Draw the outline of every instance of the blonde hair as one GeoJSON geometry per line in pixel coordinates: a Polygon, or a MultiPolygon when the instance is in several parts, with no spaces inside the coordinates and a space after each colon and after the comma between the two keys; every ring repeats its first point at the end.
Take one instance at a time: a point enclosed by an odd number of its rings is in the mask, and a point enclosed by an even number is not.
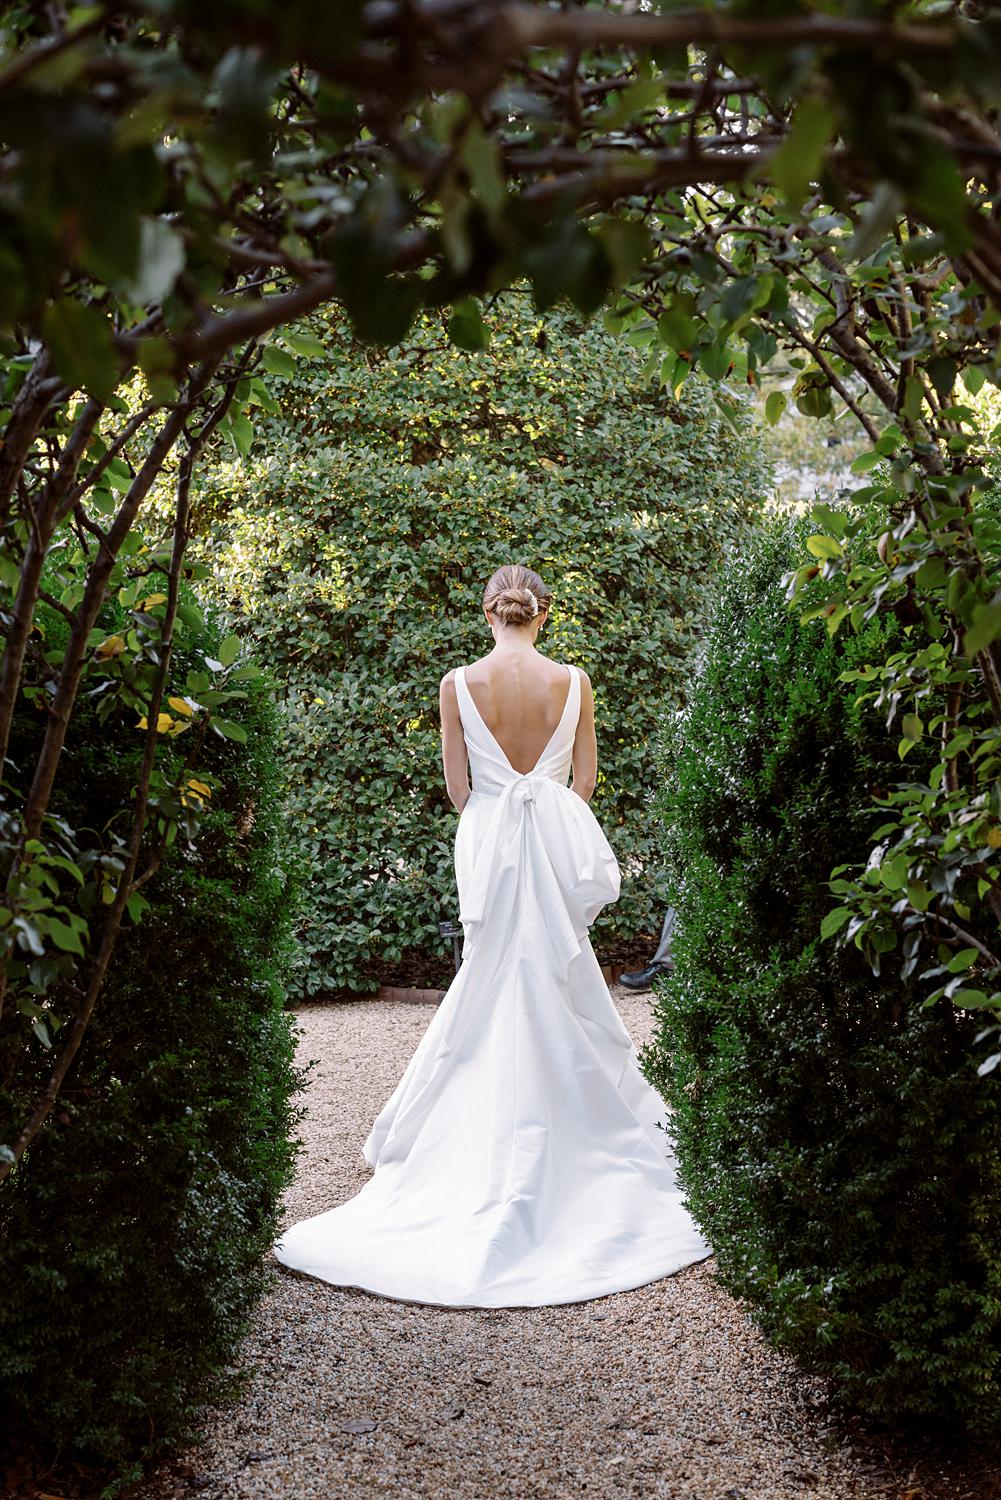
{"type": "Polygon", "coordinates": [[[551,604],[551,592],[536,572],[522,565],[504,565],[493,574],[486,586],[483,598],[484,607],[501,623],[515,626],[527,624],[542,610],[547,610],[551,604]]]}

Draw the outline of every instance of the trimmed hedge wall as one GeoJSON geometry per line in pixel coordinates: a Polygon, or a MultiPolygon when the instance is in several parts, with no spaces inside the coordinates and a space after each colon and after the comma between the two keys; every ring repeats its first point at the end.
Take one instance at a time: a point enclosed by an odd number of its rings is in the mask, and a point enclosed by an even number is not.
{"type": "Polygon", "coordinates": [[[539,647],[590,671],[596,686],[601,777],[593,804],[624,866],[623,898],[599,919],[595,940],[607,948],[659,927],[658,858],[650,801],[657,776],[649,747],[664,709],[682,700],[707,579],[757,514],[768,473],[741,408],[725,416],[708,388],[690,380],[679,400],[642,377],[642,351],[567,312],[552,312],[544,324],[513,295],[497,303],[490,349],[474,355],[450,347],[442,327],[426,317],[405,345],[385,355],[353,344],[334,311],[265,351],[270,405],[252,447],[246,431],[233,434],[249,457],[206,469],[198,496],[202,552],[221,576],[219,599],[287,689],[288,811],[302,887],[300,993],[370,989],[405,963],[412,983],[440,981],[451,964],[437,924],[455,913],[452,849],[455,821],[441,776],[437,697],[442,672],[493,647],[480,607],[483,585],[499,563],[529,561],[553,588],[556,602],[539,647]]]}
{"type": "Polygon", "coordinates": [[[835,1381],[843,1399],[874,1418],[923,1418],[982,1436],[1001,1437],[1001,1093],[995,1078],[978,1079],[972,1038],[983,1019],[943,1002],[927,1010],[893,970],[876,979],[857,950],[819,941],[820,922],[834,900],[825,884],[834,864],[868,858],[871,796],[900,777],[895,733],[837,677],[841,670],[883,658],[899,628],[893,619],[830,639],[820,620],[804,627],[784,603],[780,574],[802,551],[803,536],[778,527],[729,570],[715,605],[704,655],[687,707],[671,724],[663,749],[663,785],[657,800],[678,924],[673,949],[676,968],[657,993],[658,1033],[641,1060],[673,1108],[672,1130],[693,1213],[716,1250],[720,1281],[748,1304],[771,1340],[835,1381]]]}

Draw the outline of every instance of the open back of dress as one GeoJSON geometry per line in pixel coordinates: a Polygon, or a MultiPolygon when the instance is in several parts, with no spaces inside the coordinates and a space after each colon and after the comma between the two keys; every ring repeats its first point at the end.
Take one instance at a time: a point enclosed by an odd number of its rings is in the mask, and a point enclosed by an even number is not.
{"type": "Polygon", "coordinates": [[[654,1281],[712,1253],[684,1206],[666,1133],[664,1103],[641,1073],[634,1046],[613,1004],[588,938],[588,926],[620,890],[617,861],[589,806],[567,787],[580,708],[580,674],[569,666],[570,686],[563,717],[531,772],[516,772],[476,708],[460,667],[455,680],[473,787],[455,835],[455,864],[464,937],[462,966],[362,1149],[375,1174],[353,1199],[286,1231],[273,1250],[279,1261],[308,1275],[404,1300],[456,1307],[533,1306],[585,1300],[654,1281]]]}

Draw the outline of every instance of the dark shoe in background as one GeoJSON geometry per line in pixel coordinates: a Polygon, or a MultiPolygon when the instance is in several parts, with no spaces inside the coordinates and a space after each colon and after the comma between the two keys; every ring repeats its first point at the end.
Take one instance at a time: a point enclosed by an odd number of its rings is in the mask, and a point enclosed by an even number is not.
{"type": "Polygon", "coordinates": [[[649,990],[654,979],[660,974],[670,973],[673,968],[672,962],[664,962],[655,960],[641,970],[623,973],[619,977],[619,983],[625,987],[635,991],[649,990]]]}

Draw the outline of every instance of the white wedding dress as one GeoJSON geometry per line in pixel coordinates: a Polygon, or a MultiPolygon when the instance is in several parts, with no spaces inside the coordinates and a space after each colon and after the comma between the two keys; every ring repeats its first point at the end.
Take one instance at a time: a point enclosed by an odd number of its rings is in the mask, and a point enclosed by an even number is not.
{"type": "Polygon", "coordinates": [[[280,1263],[313,1277],[402,1300],[453,1307],[508,1307],[573,1303],[632,1288],[666,1276],[713,1253],[684,1207],[672,1160],[662,1100],[640,1071],[634,1046],[614,1006],[588,938],[588,925],[620,893],[617,861],[588,805],[567,786],[580,706],[580,674],[571,667],[563,717],[531,773],[516,773],[478,712],[460,667],[455,679],[473,789],[461,814],[454,848],[464,941],[462,966],[362,1148],[375,1173],[351,1201],[290,1227],[273,1248],[280,1263]]]}

